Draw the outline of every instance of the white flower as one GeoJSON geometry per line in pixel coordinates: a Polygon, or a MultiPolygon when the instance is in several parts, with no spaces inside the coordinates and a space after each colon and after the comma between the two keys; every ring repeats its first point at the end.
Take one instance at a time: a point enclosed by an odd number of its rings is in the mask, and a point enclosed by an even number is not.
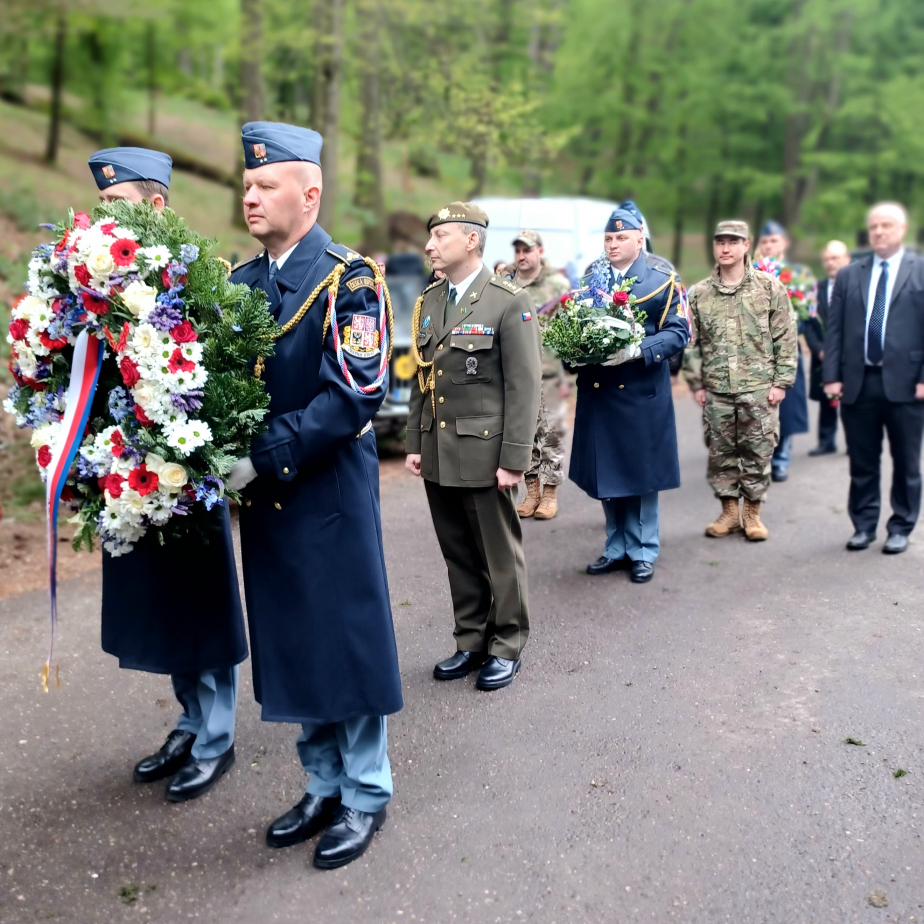
{"type": "Polygon", "coordinates": [[[163,428],[169,445],[176,449],[186,457],[197,448],[212,440],[211,430],[207,424],[201,421],[187,420],[187,421],[168,424],[163,428]]]}
{"type": "Polygon", "coordinates": [[[156,410],[169,404],[169,394],[160,384],[151,380],[143,379],[131,388],[134,400],[147,413],[151,410],[156,410]]]}
{"type": "Polygon", "coordinates": [[[154,525],[164,525],[169,521],[172,515],[170,506],[161,499],[160,499],[147,515],[150,522],[154,525]]]}
{"type": "Polygon", "coordinates": [[[154,453],[148,452],[145,457],[144,463],[148,471],[152,472],[160,477],[161,471],[166,462],[162,457],[154,453]]]}
{"type": "Polygon", "coordinates": [[[121,296],[126,308],[137,318],[143,312],[150,312],[156,305],[157,290],[139,281],[134,281],[125,288],[121,296]]]}
{"type": "Polygon", "coordinates": [[[145,275],[148,275],[155,271],[161,272],[168,264],[171,260],[172,256],[169,250],[166,246],[159,245],[154,247],[140,248],[137,253],[144,258],[147,264],[145,275]]]}
{"type": "Polygon", "coordinates": [[[97,435],[94,444],[101,460],[112,454],[113,440],[113,434],[117,432],[124,436],[118,426],[110,426],[97,435]]]}
{"type": "Polygon", "coordinates": [[[160,332],[150,324],[141,323],[133,330],[127,346],[131,354],[139,359],[144,360],[152,359],[160,346],[160,332]]]}
{"type": "Polygon", "coordinates": [[[108,244],[104,244],[95,248],[87,255],[86,264],[91,275],[99,279],[104,279],[114,272],[116,268],[115,262],[110,252],[108,244]]]}
{"type": "Polygon", "coordinates": [[[61,424],[45,423],[33,431],[30,442],[31,447],[36,450],[45,445],[53,448],[61,428],[61,424]]]}
{"type": "Polygon", "coordinates": [[[176,463],[172,463],[168,462],[163,464],[158,473],[160,481],[160,486],[175,494],[182,490],[188,480],[187,470],[182,466],[176,463]]]}
{"type": "Polygon", "coordinates": [[[13,319],[26,319],[33,326],[44,328],[50,319],[51,315],[47,304],[44,300],[31,295],[24,297],[13,309],[12,314],[13,319]]]}
{"type": "Polygon", "coordinates": [[[193,371],[189,372],[180,371],[167,377],[170,388],[173,392],[184,393],[194,389],[201,389],[207,380],[207,371],[201,366],[197,366],[193,371]]]}
{"type": "Polygon", "coordinates": [[[37,370],[37,364],[35,355],[30,348],[23,346],[18,349],[18,362],[22,375],[28,378],[33,378],[37,370]]]}
{"type": "Polygon", "coordinates": [[[198,363],[202,360],[203,346],[198,342],[181,343],[179,346],[182,355],[186,360],[198,363]]]}

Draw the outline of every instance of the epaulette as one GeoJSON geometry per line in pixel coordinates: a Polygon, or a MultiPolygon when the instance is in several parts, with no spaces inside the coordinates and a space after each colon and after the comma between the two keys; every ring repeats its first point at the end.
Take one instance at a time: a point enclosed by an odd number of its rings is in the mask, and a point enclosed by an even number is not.
{"type": "Polygon", "coordinates": [[[243,267],[249,264],[259,260],[263,257],[265,251],[264,251],[248,259],[239,262],[231,268],[231,272],[237,271],[238,269],[243,267]]]}
{"type": "Polygon", "coordinates": [[[523,289],[507,279],[500,279],[495,275],[491,276],[490,283],[509,292],[514,295],[519,294],[523,289]]]}
{"type": "Polygon", "coordinates": [[[444,278],[434,280],[432,283],[431,283],[422,291],[421,296],[426,295],[430,291],[436,288],[447,280],[444,278]]]}
{"type": "Polygon", "coordinates": [[[358,253],[340,244],[333,243],[326,249],[328,253],[347,265],[351,266],[364,263],[364,257],[358,253]]]}

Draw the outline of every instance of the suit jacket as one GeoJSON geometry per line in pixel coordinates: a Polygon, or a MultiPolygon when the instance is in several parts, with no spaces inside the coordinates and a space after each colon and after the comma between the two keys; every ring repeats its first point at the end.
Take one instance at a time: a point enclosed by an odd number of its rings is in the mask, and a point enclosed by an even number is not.
{"type": "Polygon", "coordinates": [[[531,297],[525,290],[483,268],[462,297],[462,302],[444,314],[448,285],[444,279],[425,290],[412,334],[421,360],[434,365],[421,369],[425,382],[433,375],[434,391],[422,393],[417,377],[412,384],[406,444],[408,453],[421,453],[421,476],[443,486],[479,488],[496,485],[496,469],[528,470],[539,412],[542,364],[539,323],[531,297]]]}
{"type": "Polygon", "coordinates": [[[345,266],[336,301],[338,351],[333,325],[325,330],[329,291],[323,288],[301,321],[276,341],[274,354],[266,360],[263,376],[271,398],[266,431],[255,440],[250,454],[259,476],[245,489],[240,521],[244,582],[250,631],[255,695],[265,721],[338,721],[357,716],[391,714],[403,707],[381,532],[377,455],[374,432],[364,431],[386,395],[387,379],[375,385],[386,345],[372,271],[358,255],[337,244],[316,224],[300,241],[271,284],[266,254],[235,269],[231,281],[266,291],[274,317],[281,326],[290,321],[336,266],[345,266]]]}
{"type": "MultiPolygon", "coordinates": [[[[889,402],[914,402],[916,384],[924,381],[924,259],[906,249],[895,279],[886,323],[882,369],[884,391],[889,402]]],[[[833,297],[827,313],[827,327],[825,339],[824,382],[843,382],[843,403],[852,405],[859,397],[865,370],[866,324],[867,306],[874,257],[869,255],[842,269],[838,274],[833,297]]]]}
{"type": "Polygon", "coordinates": [[[809,397],[813,400],[820,401],[825,399],[823,388],[823,362],[820,355],[824,350],[824,345],[827,322],[827,314],[829,306],[828,295],[828,281],[826,278],[819,281],[817,293],[817,310],[816,315],[805,320],[802,325],[802,331],[811,354],[809,397]]]}

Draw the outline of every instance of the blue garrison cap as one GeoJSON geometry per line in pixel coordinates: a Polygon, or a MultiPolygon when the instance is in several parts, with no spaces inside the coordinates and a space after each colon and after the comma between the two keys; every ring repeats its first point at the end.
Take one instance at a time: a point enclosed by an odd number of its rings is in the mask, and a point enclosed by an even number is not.
{"type": "Polygon", "coordinates": [[[172,158],[163,152],[137,147],[116,147],[97,151],[90,158],[88,163],[98,188],[102,190],[119,183],[132,181],[153,180],[169,188],[172,169],[172,158]]]}
{"type": "Polygon", "coordinates": [[[305,161],[320,165],[320,154],[323,142],[321,135],[313,130],[283,123],[259,121],[246,123],[242,129],[242,139],[246,168],[250,169],[267,164],[288,161],[305,161]]]}
{"type": "Polygon", "coordinates": [[[780,235],[784,236],[788,236],[785,227],[780,223],[774,220],[769,220],[762,226],[759,237],[780,235]]]}
{"type": "Polygon", "coordinates": [[[634,203],[626,202],[612,212],[605,227],[605,232],[611,232],[623,230],[642,230],[642,220],[640,215],[634,205],[634,203]]]}

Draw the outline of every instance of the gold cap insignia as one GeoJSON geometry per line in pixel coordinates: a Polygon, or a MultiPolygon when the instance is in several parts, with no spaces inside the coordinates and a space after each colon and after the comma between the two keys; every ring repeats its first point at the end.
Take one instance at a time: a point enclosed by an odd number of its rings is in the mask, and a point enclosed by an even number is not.
{"type": "Polygon", "coordinates": [[[115,178],[115,171],[112,165],[106,165],[102,167],[102,173],[105,178],[110,179],[115,178]]]}
{"type": "Polygon", "coordinates": [[[266,158],[266,149],[265,144],[259,143],[254,143],[253,148],[254,156],[257,158],[262,159],[266,158]]]}
{"type": "Polygon", "coordinates": [[[444,208],[440,210],[437,214],[439,219],[443,220],[449,217],[451,215],[449,208],[444,208]]]}
{"type": "Polygon", "coordinates": [[[623,228],[623,221],[621,220],[616,220],[615,222],[615,226],[617,230],[622,230],[623,228]]]}

